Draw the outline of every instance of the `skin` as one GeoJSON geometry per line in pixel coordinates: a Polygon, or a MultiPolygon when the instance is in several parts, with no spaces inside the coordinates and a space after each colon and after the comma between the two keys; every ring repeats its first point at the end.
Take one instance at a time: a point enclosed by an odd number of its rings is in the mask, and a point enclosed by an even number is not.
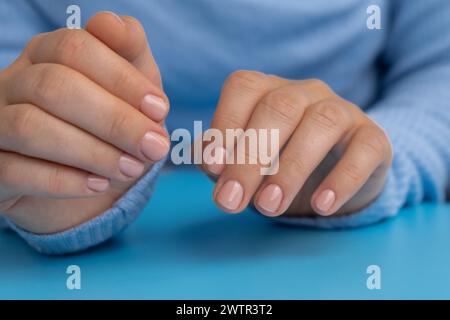
{"type": "MultiPolygon", "coordinates": [[[[255,129],[280,129],[280,139],[279,170],[275,175],[261,176],[259,164],[221,164],[225,161],[201,165],[202,169],[216,181],[213,196],[218,206],[228,213],[238,213],[244,210],[248,205],[252,205],[263,214],[272,217],[281,215],[290,216],[312,216],[317,214],[325,216],[350,214],[367,206],[378,196],[382,189],[392,160],[392,150],[391,145],[384,131],[359,108],[334,93],[331,88],[320,80],[289,80],[274,76],[250,71],[236,71],[226,81],[211,126],[224,132],[226,128],[255,129]]],[[[226,150],[220,154],[229,154],[231,150],[226,150]]],[[[244,163],[250,163],[247,155],[244,163]]]]}
{"type": "Polygon", "coordinates": [[[35,233],[54,233],[76,226],[96,216],[111,206],[152,164],[165,156],[169,148],[168,135],[163,126],[169,103],[162,89],[160,75],[149,48],[143,27],[132,17],[119,17],[109,12],[102,12],[93,17],[87,24],[86,30],[71,30],[63,29],[39,35],[33,38],[16,61],[0,73],[0,210],[21,227],[35,233]],[[151,95],[158,106],[151,105],[143,98],[151,95]],[[143,139],[154,136],[158,139],[143,139]]]}
{"type": "MultiPolygon", "coordinates": [[[[134,18],[103,12],[96,15],[89,21],[85,30],[62,30],[39,35],[32,40],[13,64],[0,72],[0,210],[22,228],[40,234],[60,232],[89,220],[108,209],[148,169],[168,152],[169,140],[163,126],[170,105],[162,87],[159,70],[153,58],[142,26],[134,18]],[[158,102],[143,103],[148,95],[156,97],[158,102]],[[159,139],[144,140],[148,132],[156,134],[159,139]],[[124,156],[129,167],[125,175],[123,167],[124,156]]],[[[217,182],[213,194],[218,206],[227,212],[238,213],[251,204],[267,216],[321,215],[350,214],[370,204],[380,193],[392,160],[392,147],[383,130],[356,106],[338,96],[324,83],[318,80],[294,81],[250,71],[237,71],[226,79],[212,125],[216,129],[279,128],[281,148],[279,172],[271,176],[261,176],[259,165],[203,165],[202,169],[217,182]],[[230,207],[229,195],[223,195],[228,181],[233,181],[234,207],[230,207]],[[321,191],[327,191],[327,208],[319,204],[321,191]],[[267,186],[277,193],[277,200],[262,190],[267,186]]]]}

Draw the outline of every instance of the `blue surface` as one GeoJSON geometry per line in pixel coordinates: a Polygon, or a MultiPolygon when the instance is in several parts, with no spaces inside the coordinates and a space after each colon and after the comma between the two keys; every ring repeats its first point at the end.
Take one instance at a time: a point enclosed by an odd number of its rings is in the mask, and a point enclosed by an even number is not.
{"type": "Polygon", "coordinates": [[[450,206],[429,204],[404,210],[397,218],[367,228],[339,231],[327,231],[280,226],[251,212],[235,216],[222,213],[214,205],[211,199],[212,183],[200,173],[193,171],[169,171],[161,175],[153,198],[137,222],[116,239],[96,249],[77,255],[61,257],[48,257],[37,254],[11,232],[0,232],[0,298],[168,298],[191,299],[204,298],[294,299],[305,298],[450,298],[450,206]],[[82,273],[82,289],[71,291],[66,288],[66,267],[73,264],[80,265],[82,273]],[[372,264],[381,266],[382,290],[368,290],[366,286],[366,267],[372,264]]]}

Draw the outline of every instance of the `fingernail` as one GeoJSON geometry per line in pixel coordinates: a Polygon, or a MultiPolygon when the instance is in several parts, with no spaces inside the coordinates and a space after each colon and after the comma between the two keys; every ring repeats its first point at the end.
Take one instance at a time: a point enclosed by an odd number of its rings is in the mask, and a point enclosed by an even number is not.
{"type": "Polygon", "coordinates": [[[336,197],[335,192],[329,189],[327,189],[322,191],[316,199],[315,203],[316,207],[320,212],[318,212],[319,214],[324,215],[329,215],[328,212],[332,207],[336,199],[336,197]]]}
{"type": "Polygon", "coordinates": [[[134,159],[127,155],[122,155],[119,160],[119,169],[123,175],[133,178],[137,178],[138,177],[143,173],[144,169],[144,164],[138,160],[134,159]]]}
{"type": "Polygon", "coordinates": [[[154,161],[159,161],[165,157],[169,150],[170,146],[167,140],[162,136],[154,132],[147,132],[144,136],[141,145],[141,151],[149,160],[154,161]]]}
{"type": "Polygon", "coordinates": [[[141,111],[146,115],[152,119],[156,121],[162,121],[166,116],[168,111],[168,107],[166,103],[162,98],[149,94],[145,96],[144,97],[141,104],[141,111]]]}
{"type": "Polygon", "coordinates": [[[225,166],[226,156],[226,151],[223,147],[219,146],[220,147],[215,147],[212,152],[213,154],[210,153],[206,154],[205,159],[206,167],[208,171],[216,175],[220,175],[220,174],[223,170],[225,166]],[[218,163],[216,160],[219,159],[218,163]]]}
{"type": "Polygon", "coordinates": [[[240,183],[236,181],[230,180],[223,185],[216,198],[217,202],[223,207],[229,210],[236,210],[239,206],[243,198],[243,188],[240,183]]]}
{"type": "Polygon", "coordinates": [[[110,183],[108,179],[104,178],[94,175],[89,175],[87,181],[87,186],[89,190],[96,193],[100,193],[106,191],[108,188],[110,183]]]}
{"type": "Polygon", "coordinates": [[[264,214],[270,216],[275,216],[278,209],[281,203],[283,196],[282,189],[278,185],[274,184],[269,184],[271,185],[266,186],[260,194],[258,198],[257,205],[261,208],[267,212],[261,212],[264,214]]]}
{"type": "Polygon", "coordinates": [[[124,21],[115,13],[111,11],[103,11],[103,13],[106,13],[111,15],[115,17],[118,21],[119,22],[123,25],[125,25],[124,21]]]}

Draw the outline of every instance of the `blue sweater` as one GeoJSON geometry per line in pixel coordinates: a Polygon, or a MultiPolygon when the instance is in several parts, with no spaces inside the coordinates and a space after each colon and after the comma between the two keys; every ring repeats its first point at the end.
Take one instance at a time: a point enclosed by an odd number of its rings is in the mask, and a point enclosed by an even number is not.
{"type": "MultiPolygon", "coordinates": [[[[326,82],[340,95],[358,105],[388,132],[394,147],[394,161],[382,194],[367,208],[350,216],[325,218],[321,217],[289,219],[291,223],[325,228],[354,227],[373,223],[394,215],[404,206],[418,204],[425,200],[444,201],[449,184],[450,164],[450,0],[338,0],[230,0],[224,1],[202,0],[191,1],[171,0],[96,1],[78,0],[84,22],[98,10],[108,10],[137,17],[144,24],[153,52],[161,70],[166,91],[171,100],[172,110],[167,123],[169,128],[192,128],[193,120],[209,121],[217,101],[222,83],[228,74],[237,69],[252,69],[293,79],[319,78],[326,82]],[[381,30],[367,28],[367,7],[377,4],[381,9],[381,30]]],[[[50,254],[68,253],[88,248],[112,237],[132,222],[151,196],[152,184],[162,163],[159,163],[107,211],[96,218],[70,230],[58,234],[36,235],[21,229],[6,219],[2,221],[38,250],[50,254]]],[[[8,1],[0,0],[0,67],[5,67],[15,59],[33,35],[65,26],[66,8],[73,1],[25,0],[8,1]]]]}

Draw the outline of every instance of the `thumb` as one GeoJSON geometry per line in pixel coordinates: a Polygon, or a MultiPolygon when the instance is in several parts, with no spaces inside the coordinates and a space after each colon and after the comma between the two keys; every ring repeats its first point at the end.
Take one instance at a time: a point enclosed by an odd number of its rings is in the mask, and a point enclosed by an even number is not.
{"type": "Polygon", "coordinates": [[[162,84],[159,69],[154,59],[147,41],[146,33],[144,29],[137,19],[129,16],[119,16],[111,12],[100,12],[93,16],[88,22],[86,26],[86,30],[97,38],[118,54],[127,60],[146,76],[152,82],[162,88],[162,84]]]}

